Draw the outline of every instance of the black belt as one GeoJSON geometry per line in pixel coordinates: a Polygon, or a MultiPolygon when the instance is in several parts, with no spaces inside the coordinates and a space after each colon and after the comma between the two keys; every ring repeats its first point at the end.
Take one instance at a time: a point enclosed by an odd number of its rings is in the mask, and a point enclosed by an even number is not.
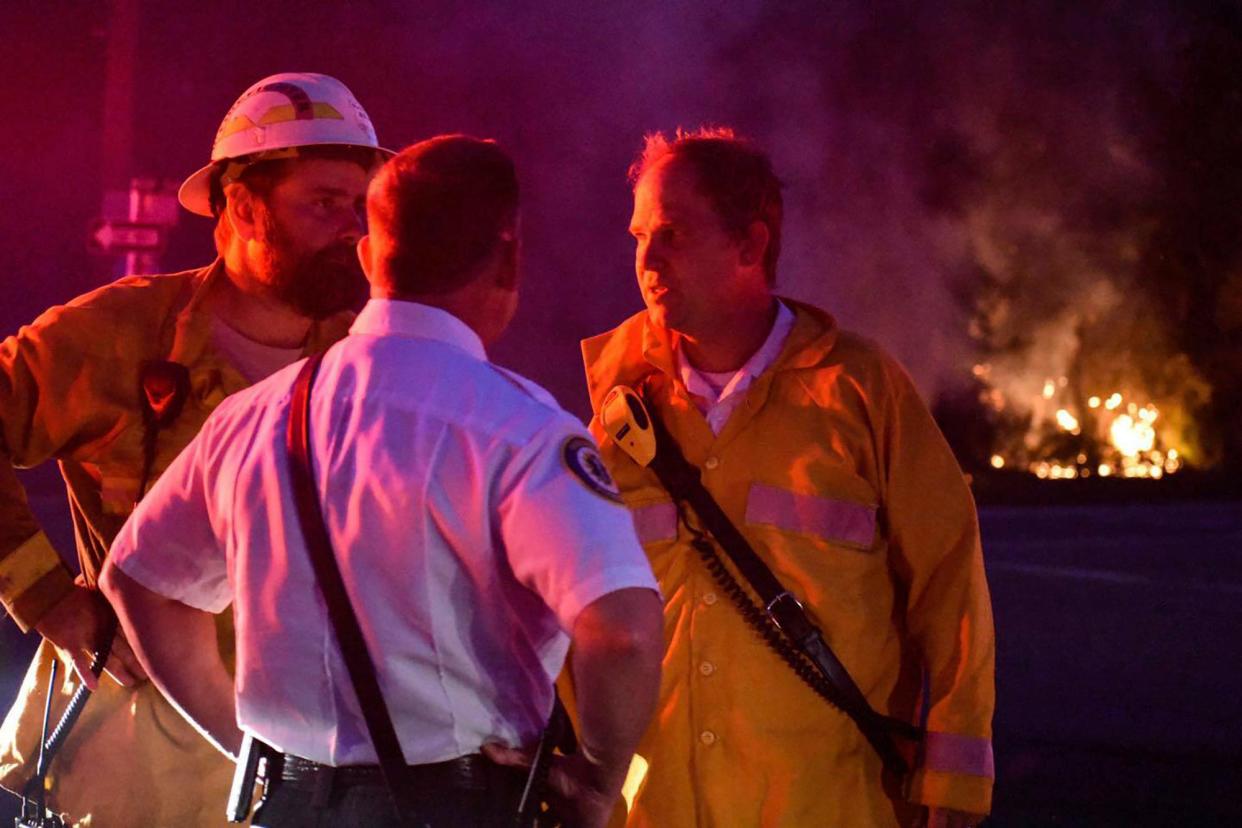
{"type": "MultiPolygon", "coordinates": [[[[408,766],[407,773],[403,779],[416,789],[441,790],[486,791],[502,777],[514,775],[506,772],[512,770],[495,765],[480,754],[471,754],[443,762],[408,766]]],[[[378,765],[357,765],[335,766],[324,765],[292,754],[285,754],[277,760],[280,765],[278,777],[282,783],[306,791],[321,791],[325,789],[359,786],[385,787],[384,777],[378,765]]],[[[520,785],[522,776],[519,771],[515,777],[520,785]]]]}

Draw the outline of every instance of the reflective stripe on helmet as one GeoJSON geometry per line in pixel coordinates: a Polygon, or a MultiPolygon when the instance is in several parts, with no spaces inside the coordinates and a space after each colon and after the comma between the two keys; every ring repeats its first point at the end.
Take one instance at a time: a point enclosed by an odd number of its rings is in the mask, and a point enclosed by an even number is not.
{"type": "MultiPolygon", "coordinates": [[[[344,84],[330,76],[311,73],[284,73],[265,78],[252,86],[237,99],[221,123],[214,140],[210,164],[197,171],[184,182],[179,192],[179,200],[190,212],[211,216],[210,180],[216,165],[230,160],[247,163],[262,159],[296,156],[296,152],[283,152],[303,147],[329,145],[354,146],[376,150],[377,160],[393,155],[391,151],[379,147],[369,116],[344,84]]],[[[231,165],[224,175],[231,178],[239,172],[231,165]]]]}

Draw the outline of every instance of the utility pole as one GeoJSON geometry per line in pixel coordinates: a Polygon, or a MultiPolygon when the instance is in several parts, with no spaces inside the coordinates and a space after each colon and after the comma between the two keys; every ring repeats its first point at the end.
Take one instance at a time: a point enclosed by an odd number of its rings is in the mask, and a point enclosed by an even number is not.
{"type": "Polygon", "coordinates": [[[140,0],[109,0],[103,110],[102,180],[104,191],[101,217],[92,222],[87,233],[88,249],[99,255],[124,257],[122,275],[160,272],[159,254],[164,247],[168,230],[178,221],[175,183],[133,176],[133,141],[137,52],[140,0]]]}
{"type": "Polygon", "coordinates": [[[139,0],[110,0],[106,36],[103,114],[102,181],[105,191],[116,191],[126,188],[131,172],[134,113],[134,83],[138,30],[138,12],[139,0]]]}

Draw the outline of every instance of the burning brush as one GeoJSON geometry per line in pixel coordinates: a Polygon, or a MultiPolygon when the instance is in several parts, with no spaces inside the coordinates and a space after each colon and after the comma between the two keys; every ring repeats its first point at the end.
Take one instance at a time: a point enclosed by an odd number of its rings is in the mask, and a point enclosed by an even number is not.
{"type": "Polygon", "coordinates": [[[1027,412],[1011,419],[1010,428],[1001,430],[1000,444],[989,459],[992,469],[1023,469],[1043,479],[1088,478],[1092,476],[1159,479],[1184,467],[1183,451],[1174,441],[1177,435],[1161,427],[1159,407],[1150,402],[1141,403],[1117,391],[1104,395],[1090,395],[1081,408],[1070,398],[1068,377],[1045,378],[1039,401],[1030,405],[1010,402],[1001,390],[988,386],[989,364],[975,365],[974,374],[984,388],[980,398],[1004,422],[1007,409],[1016,407],[1027,412]]]}

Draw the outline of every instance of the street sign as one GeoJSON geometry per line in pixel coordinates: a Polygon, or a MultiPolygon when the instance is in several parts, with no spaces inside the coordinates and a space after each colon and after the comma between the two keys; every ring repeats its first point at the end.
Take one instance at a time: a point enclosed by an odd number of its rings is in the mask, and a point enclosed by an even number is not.
{"type": "Polygon", "coordinates": [[[134,253],[153,253],[162,250],[165,243],[164,228],[157,224],[144,224],[99,218],[90,223],[87,235],[87,246],[90,251],[99,255],[134,253]]]}
{"type": "Polygon", "coordinates": [[[114,221],[164,225],[170,227],[178,223],[180,209],[177,199],[178,181],[145,178],[134,178],[129,190],[110,190],[104,193],[102,217],[114,221]]]}

